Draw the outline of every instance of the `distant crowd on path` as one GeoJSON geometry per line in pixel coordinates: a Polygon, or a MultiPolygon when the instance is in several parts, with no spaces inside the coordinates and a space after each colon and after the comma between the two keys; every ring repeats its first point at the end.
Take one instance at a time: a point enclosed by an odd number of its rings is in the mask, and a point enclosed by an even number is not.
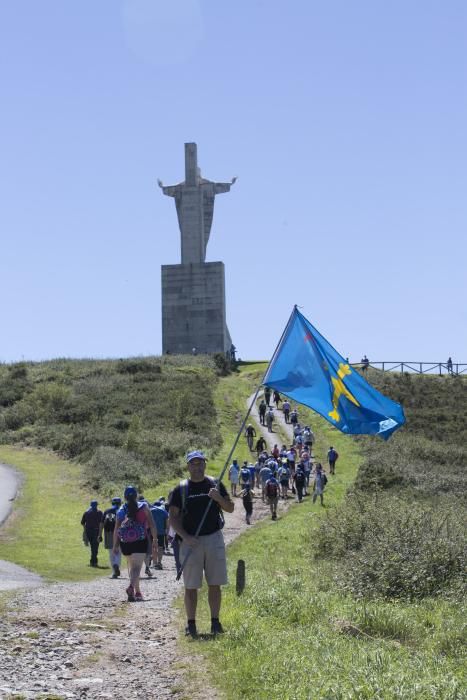
{"type": "MultiPolygon", "coordinates": [[[[267,386],[258,407],[261,425],[267,426],[271,433],[275,410],[271,404],[271,398],[278,410],[281,403],[285,421],[293,426],[293,442],[288,446],[284,444],[280,447],[276,444],[268,453],[266,439],[261,435],[253,444],[256,432],[251,424],[247,426],[245,433],[250,451],[256,450],[257,458],[254,463],[245,460],[241,466],[236,458],[230,466],[228,474],[232,498],[241,497],[244,506],[246,523],[250,525],[253,512],[254,499],[259,497],[270,506],[272,520],[277,520],[277,506],[280,499],[287,500],[290,493],[300,504],[311,490],[313,504],[319,497],[321,505],[324,505],[324,492],[327,482],[327,476],[322,465],[313,455],[314,433],[309,425],[301,426],[297,408],[292,408],[288,400],[283,400],[277,391],[272,392],[267,386]]],[[[336,465],[339,456],[334,447],[330,445],[327,455],[330,475],[335,475],[336,465]]]]}

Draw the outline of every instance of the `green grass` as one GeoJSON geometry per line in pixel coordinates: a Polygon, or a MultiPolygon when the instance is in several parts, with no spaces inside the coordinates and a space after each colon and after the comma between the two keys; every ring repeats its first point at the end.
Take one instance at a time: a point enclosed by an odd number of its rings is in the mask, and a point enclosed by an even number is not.
{"type": "MultiPolygon", "coordinates": [[[[366,440],[356,441],[337,432],[323,420],[300,406],[301,423],[310,422],[317,438],[314,454],[324,463],[328,446],[333,443],[340,455],[335,476],[330,478],[325,494],[326,509],[309,504],[293,505],[287,514],[276,522],[266,521],[251,529],[229,547],[229,574],[231,583],[224,591],[222,619],[228,633],[214,642],[183,642],[187,653],[202,653],[218,688],[227,698],[346,699],[438,698],[454,700],[465,697],[465,612],[459,604],[440,598],[427,598],[415,602],[356,599],[342,593],[335,580],[331,562],[313,557],[313,545],[328,512],[337,512],[363,461],[362,452],[366,440]],[[246,561],[247,585],[241,598],[235,594],[235,571],[238,558],[246,561]]],[[[243,367],[237,384],[229,393],[229,413],[236,416],[246,392],[239,390],[244,381],[256,378],[254,370],[243,367]]],[[[209,630],[209,613],[205,594],[200,596],[199,629],[209,630]]],[[[219,392],[236,380],[228,378],[220,383],[219,392]]]]}
{"type": "MultiPolygon", "coordinates": [[[[64,581],[87,580],[109,574],[109,568],[96,569],[89,567],[89,549],[82,544],[81,514],[89,507],[89,500],[97,495],[80,486],[83,466],[61,459],[46,451],[0,446],[0,461],[15,467],[24,477],[19,497],[14,503],[13,513],[2,528],[0,534],[0,558],[15,563],[43,576],[49,581],[64,581]]],[[[146,491],[146,497],[153,500],[161,495],[167,496],[168,490],[178,483],[178,479],[172,479],[146,491]]],[[[99,551],[99,564],[108,567],[108,553],[101,544],[99,551]]],[[[111,505],[106,498],[97,496],[102,509],[111,505]]]]}
{"type": "Polygon", "coordinates": [[[0,558],[16,563],[49,579],[63,581],[94,578],[103,572],[86,566],[89,562],[89,550],[84,547],[82,540],[81,516],[89,503],[89,496],[79,487],[81,467],[60,459],[52,454],[36,450],[25,450],[1,446],[0,451],[0,460],[17,468],[24,476],[20,498],[15,501],[13,514],[2,528],[0,536],[0,558]]]}

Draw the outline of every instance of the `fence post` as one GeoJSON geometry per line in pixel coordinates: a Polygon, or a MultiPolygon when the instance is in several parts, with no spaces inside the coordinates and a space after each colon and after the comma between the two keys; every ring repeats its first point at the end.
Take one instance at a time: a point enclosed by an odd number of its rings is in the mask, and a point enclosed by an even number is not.
{"type": "Polygon", "coordinates": [[[401,374],[405,373],[404,372],[404,363],[401,363],[401,374]]]}
{"type": "Polygon", "coordinates": [[[382,366],[382,370],[384,373],[385,369],[385,364],[383,361],[382,366]]]}
{"type": "Polygon", "coordinates": [[[422,368],[422,363],[420,363],[420,374],[422,374],[423,373],[422,368]]]}
{"type": "Polygon", "coordinates": [[[442,365],[440,362],[439,367],[439,374],[441,377],[442,373],[442,365]]]}

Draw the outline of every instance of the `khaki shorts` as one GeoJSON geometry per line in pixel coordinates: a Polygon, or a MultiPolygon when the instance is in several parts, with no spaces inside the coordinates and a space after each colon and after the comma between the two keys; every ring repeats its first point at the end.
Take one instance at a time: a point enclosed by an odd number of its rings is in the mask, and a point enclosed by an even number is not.
{"type": "MultiPolygon", "coordinates": [[[[183,569],[183,578],[185,588],[192,589],[200,589],[202,585],[203,571],[208,585],[224,585],[228,583],[224,538],[221,530],[211,534],[198,537],[199,543],[192,551],[183,569]]],[[[180,545],[180,561],[183,562],[189,548],[182,541],[180,545]]]]}

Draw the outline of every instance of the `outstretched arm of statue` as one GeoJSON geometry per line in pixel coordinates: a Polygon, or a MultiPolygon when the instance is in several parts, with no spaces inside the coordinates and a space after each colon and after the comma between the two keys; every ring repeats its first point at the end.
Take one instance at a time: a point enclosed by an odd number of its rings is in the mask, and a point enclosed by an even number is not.
{"type": "Polygon", "coordinates": [[[162,190],[164,195],[175,197],[177,194],[179,187],[178,185],[170,186],[164,186],[161,180],[159,178],[157,182],[159,186],[162,190]]]}
{"type": "Polygon", "coordinates": [[[224,192],[229,192],[232,185],[236,183],[237,177],[232,178],[232,179],[230,183],[214,183],[215,193],[215,194],[226,193],[224,192]]]}

